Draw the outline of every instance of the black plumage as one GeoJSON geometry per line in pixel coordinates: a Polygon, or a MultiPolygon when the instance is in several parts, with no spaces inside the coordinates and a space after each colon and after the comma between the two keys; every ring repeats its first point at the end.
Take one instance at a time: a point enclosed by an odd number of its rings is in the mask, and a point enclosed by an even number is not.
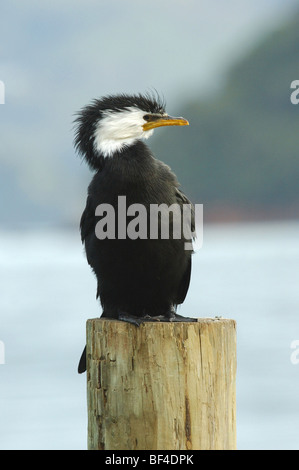
{"type": "MultiPolygon", "coordinates": [[[[160,231],[157,239],[150,239],[150,207],[154,204],[179,205],[182,213],[182,204],[191,204],[180,188],[176,177],[168,166],[155,158],[142,140],[137,137],[126,142],[112,152],[108,156],[95,145],[96,131],[102,123],[107,111],[116,113],[120,116],[122,112],[134,109],[142,112],[143,120],[140,125],[149,121],[164,121],[152,126],[167,125],[166,120],[183,118],[170,118],[165,112],[165,104],[157,97],[138,95],[131,96],[119,95],[94,101],[80,112],[76,121],[77,129],[75,140],[76,147],[92,169],[96,172],[89,186],[86,207],[82,215],[80,226],[82,241],[84,243],[87,259],[97,278],[97,295],[100,299],[104,317],[116,318],[138,324],[142,321],[158,319],[164,321],[194,320],[181,317],[175,313],[176,307],[184,301],[189,287],[192,250],[185,250],[185,242],[191,240],[183,236],[176,240],[172,235],[172,229],[176,214],[169,218],[169,239],[162,239],[160,231]],[[118,196],[126,196],[126,207],[135,204],[142,204],[147,210],[146,239],[117,238],[118,226],[118,214],[118,196]],[[100,240],[96,234],[96,225],[99,219],[95,214],[97,207],[101,204],[110,204],[115,210],[115,229],[116,237],[112,239],[107,238],[100,240]]],[[[79,372],[83,372],[86,368],[85,350],[79,365],[79,372]]],[[[194,214],[192,211],[192,222],[190,230],[194,231],[194,214]]],[[[131,216],[126,219],[126,224],[135,217],[131,216]]],[[[140,127],[141,134],[145,131],[140,127]]]]}

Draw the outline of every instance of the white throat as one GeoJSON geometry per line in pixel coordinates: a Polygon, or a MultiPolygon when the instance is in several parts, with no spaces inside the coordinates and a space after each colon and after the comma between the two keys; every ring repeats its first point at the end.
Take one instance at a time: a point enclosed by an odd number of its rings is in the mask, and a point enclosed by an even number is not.
{"type": "Polygon", "coordinates": [[[143,116],[147,113],[135,107],[130,107],[122,111],[105,111],[102,118],[100,120],[94,134],[94,144],[95,150],[101,153],[105,157],[110,157],[116,152],[121,150],[125,147],[131,145],[139,139],[147,139],[153,134],[153,130],[144,131],[142,127],[145,121],[144,121],[143,116]]]}

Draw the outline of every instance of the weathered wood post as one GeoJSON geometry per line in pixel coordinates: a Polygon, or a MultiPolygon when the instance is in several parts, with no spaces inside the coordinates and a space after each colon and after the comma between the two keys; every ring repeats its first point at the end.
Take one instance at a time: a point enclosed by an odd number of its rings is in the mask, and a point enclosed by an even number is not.
{"type": "Polygon", "coordinates": [[[93,450],[155,450],[236,449],[236,400],[235,391],[236,369],[236,327],[235,320],[204,318],[195,323],[188,322],[176,323],[147,322],[138,327],[124,322],[107,319],[93,319],[87,321],[87,386],[88,408],[88,449],[93,450]]]}

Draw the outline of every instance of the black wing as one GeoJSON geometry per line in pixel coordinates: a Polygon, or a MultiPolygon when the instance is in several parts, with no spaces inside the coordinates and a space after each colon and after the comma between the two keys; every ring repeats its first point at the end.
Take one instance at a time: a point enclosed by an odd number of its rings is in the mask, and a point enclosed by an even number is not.
{"type": "Polygon", "coordinates": [[[92,239],[95,233],[95,210],[92,203],[90,195],[89,197],[88,195],[85,209],[81,217],[80,223],[81,239],[85,246],[85,251],[88,263],[93,268],[92,251],[90,248],[92,241],[92,239]]]}
{"type": "Polygon", "coordinates": [[[186,297],[189,287],[191,275],[191,262],[192,264],[191,253],[190,256],[189,261],[182,278],[177,294],[177,299],[176,304],[178,305],[183,303],[186,297]]]}
{"type": "MultiPolygon", "coordinates": [[[[178,292],[177,299],[177,304],[183,303],[187,294],[189,287],[191,275],[192,260],[191,256],[194,250],[189,250],[191,251],[186,251],[186,256],[189,257],[187,266],[182,277],[178,292]]],[[[195,221],[194,206],[187,197],[180,189],[176,188],[176,197],[178,204],[182,205],[186,204],[190,205],[191,213],[190,227],[192,234],[190,232],[190,238],[187,242],[192,243],[192,239],[194,239],[196,235],[195,234],[195,221]]]]}
{"type": "Polygon", "coordinates": [[[182,205],[180,206],[186,205],[190,205],[191,211],[191,221],[190,227],[192,232],[192,236],[190,240],[191,241],[192,237],[194,240],[196,236],[195,233],[195,217],[194,206],[191,202],[187,197],[180,189],[176,188],[176,197],[178,204],[182,205]]]}
{"type": "Polygon", "coordinates": [[[80,224],[81,237],[82,243],[84,243],[88,235],[91,234],[95,227],[95,221],[93,208],[91,203],[91,199],[89,195],[87,198],[86,205],[81,217],[80,224]]]}
{"type": "MultiPolygon", "coordinates": [[[[81,239],[86,248],[86,243],[88,237],[94,232],[95,222],[94,215],[94,211],[92,205],[90,196],[88,195],[85,209],[82,214],[80,222],[81,239]]],[[[79,361],[78,369],[78,373],[80,374],[86,371],[86,345],[79,361]]],[[[85,250],[88,262],[91,266],[91,263],[86,249],[85,250]]]]}

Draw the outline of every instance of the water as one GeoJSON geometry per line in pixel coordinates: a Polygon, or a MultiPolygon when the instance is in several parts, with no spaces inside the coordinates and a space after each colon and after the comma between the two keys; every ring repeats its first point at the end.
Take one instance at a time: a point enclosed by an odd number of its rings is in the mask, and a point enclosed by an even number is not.
{"type": "MultiPolygon", "coordinates": [[[[5,348],[5,365],[0,364],[0,449],[86,449],[87,414],[86,409],[86,377],[77,375],[76,370],[78,360],[85,342],[85,319],[99,316],[100,309],[95,299],[95,280],[85,260],[78,232],[23,232],[0,233],[0,338],[5,348]]],[[[188,298],[178,313],[190,316],[220,316],[234,318],[237,322],[238,354],[237,411],[238,449],[299,449],[298,427],[299,423],[299,366],[291,363],[291,342],[299,339],[299,223],[286,223],[223,225],[205,226],[203,247],[194,257],[193,273],[188,298]]]]}

